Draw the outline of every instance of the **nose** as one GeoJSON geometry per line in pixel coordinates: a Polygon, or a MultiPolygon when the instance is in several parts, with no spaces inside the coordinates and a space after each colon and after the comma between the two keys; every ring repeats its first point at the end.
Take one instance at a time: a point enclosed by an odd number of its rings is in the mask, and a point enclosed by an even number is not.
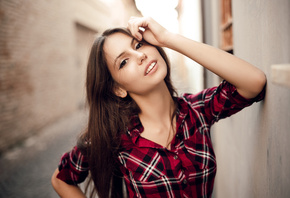
{"type": "Polygon", "coordinates": [[[138,53],[137,56],[137,61],[139,65],[142,64],[145,59],[147,59],[147,55],[145,53],[141,52],[136,52],[138,53]]]}

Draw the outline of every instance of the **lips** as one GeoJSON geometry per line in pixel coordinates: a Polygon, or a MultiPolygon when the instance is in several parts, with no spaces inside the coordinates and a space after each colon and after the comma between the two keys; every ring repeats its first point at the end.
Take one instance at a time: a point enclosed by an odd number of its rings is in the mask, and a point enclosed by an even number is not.
{"type": "Polygon", "coordinates": [[[146,75],[155,67],[156,63],[156,61],[152,62],[145,68],[147,68],[145,74],[146,75]]]}

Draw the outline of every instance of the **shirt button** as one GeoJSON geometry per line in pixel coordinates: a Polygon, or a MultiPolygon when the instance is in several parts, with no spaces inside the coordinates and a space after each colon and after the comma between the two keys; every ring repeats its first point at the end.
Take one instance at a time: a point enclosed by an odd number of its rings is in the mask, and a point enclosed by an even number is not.
{"type": "Polygon", "coordinates": [[[187,184],[187,180],[185,178],[183,181],[183,184],[187,184]]]}
{"type": "Polygon", "coordinates": [[[177,160],[178,158],[177,154],[176,156],[175,154],[174,159],[177,160]]]}

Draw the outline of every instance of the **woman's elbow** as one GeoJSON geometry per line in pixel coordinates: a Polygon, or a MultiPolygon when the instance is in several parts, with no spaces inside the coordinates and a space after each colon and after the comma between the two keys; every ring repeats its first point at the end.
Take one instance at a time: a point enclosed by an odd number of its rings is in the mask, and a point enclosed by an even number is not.
{"type": "Polygon", "coordinates": [[[57,178],[58,173],[59,173],[58,169],[56,169],[51,178],[51,182],[54,189],[59,196],[63,198],[73,198],[71,197],[78,198],[84,198],[86,197],[84,193],[82,191],[78,186],[70,185],[61,180],[57,178]]]}
{"type": "Polygon", "coordinates": [[[261,71],[257,76],[255,84],[255,86],[254,86],[256,90],[255,90],[257,95],[262,91],[265,86],[267,82],[267,79],[265,73],[261,71]]]}
{"type": "Polygon", "coordinates": [[[266,84],[267,80],[265,75],[264,72],[260,71],[256,73],[255,72],[255,76],[251,76],[245,83],[244,86],[238,87],[237,88],[238,92],[244,97],[250,99],[250,98],[254,98],[262,91],[266,84]]]}
{"type": "Polygon", "coordinates": [[[57,193],[58,193],[58,195],[61,190],[64,183],[64,182],[57,178],[57,176],[59,172],[59,171],[60,170],[56,169],[51,178],[51,182],[52,186],[57,193]]]}
{"type": "Polygon", "coordinates": [[[261,92],[264,88],[267,82],[267,80],[266,76],[264,72],[260,71],[256,76],[252,83],[251,84],[251,85],[248,98],[255,98],[258,94],[262,93],[261,92]]]}
{"type": "Polygon", "coordinates": [[[59,185],[59,181],[57,180],[60,180],[56,177],[59,171],[57,170],[59,169],[56,169],[51,178],[51,183],[54,189],[57,190],[57,189],[59,185]]]}

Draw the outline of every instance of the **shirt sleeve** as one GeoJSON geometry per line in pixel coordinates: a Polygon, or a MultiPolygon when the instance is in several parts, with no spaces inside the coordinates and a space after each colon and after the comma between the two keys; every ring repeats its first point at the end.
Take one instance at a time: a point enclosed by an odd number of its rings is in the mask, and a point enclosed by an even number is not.
{"type": "Polygon", "coordinates": [[[264,99],[265,95],[265,88],[254,98],[249,99],[245,98],[239,94],[235,86],[224,80],[218,87],[209,88],[204,90],[198,94],[194,95],[188,95],[184,97],[190,102],[192,107],[198,106],[199,110],[203,113],[208,120],[208,122],[212,124],[217,121],[224,118],[228,117],[232,115],[246,107],[251,106],[254,102],[258,102],[264,99]]]}
{"type": "Polygon", "coordinates": [[[64,154],[63,155],[60,162],[58,167],[59,171],[57,178],[63,181],[68,184],[72,185],[76,185],[84,181],[86,178],[88,174],[89,168],[88,161],[87,157],[83,155],[79,149],[75,146],[71,151],[64,154]]]}

